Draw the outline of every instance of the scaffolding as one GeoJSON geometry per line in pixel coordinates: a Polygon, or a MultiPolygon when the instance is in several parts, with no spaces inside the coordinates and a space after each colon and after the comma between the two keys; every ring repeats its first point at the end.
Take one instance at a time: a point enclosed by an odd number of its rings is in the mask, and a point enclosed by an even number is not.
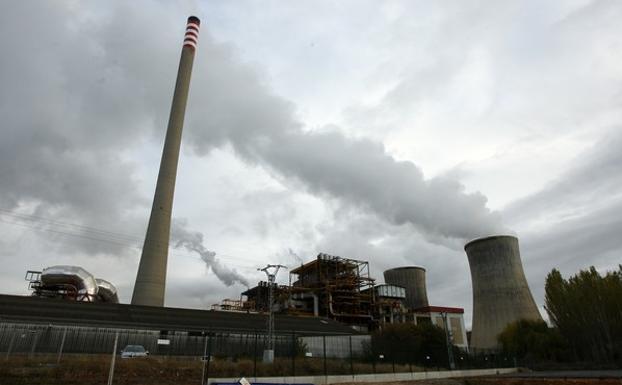
{"type": "MultiPolygon", "coordinates": [[[[265,281],[260,281],[258,285],[241,293],[241,296],[247,298],[243,302],[247,308],[251,311],[266,313],[269,311],[269,289],[270,283],[265,281]]],[[[288,287],[274,283],[273,286],[273,293],[274,297],[273,306],[280,308],[282,303],[286,302],[288,295],[288,287]]]]}
{"type": "Polygon", "coordinates": [[[254,306],[255,306],[253,301],[248,301],[228,299],[223,299],[220,304],[213,304],[211,308],[213,309],[211,310],[222,311],[243,312],[247,312],[254,311],[254,306]]]}
{"type": "Polygon", "coordinates": [[[303,314],[324,316],[348,324],[372,327],[373,320],[372,316],[373,306],[375,298],[373,290],[367,290],[374,286],[374,279],[370,277],[369,262],[351,259],[320,253],[315,260],[302,265],[290,271],[290,302],[289,313],[302,315],[303,314]],[[314,301],[314,312],[310,311],[311,306],[291,306],[296,300],[299,304],[302,301],[314,301]]]}

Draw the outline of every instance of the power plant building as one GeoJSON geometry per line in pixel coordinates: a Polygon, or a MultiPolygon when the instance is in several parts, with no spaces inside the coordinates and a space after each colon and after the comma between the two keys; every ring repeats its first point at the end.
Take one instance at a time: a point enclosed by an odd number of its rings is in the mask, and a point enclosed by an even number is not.
{"type": "Polygon", "coordinates": [[[529,288],[524,273],[520,256],[518,239],[513,236],[497,235],[474,240],[466,244],[464,248],[468,257],[471,273],[473,292],[473,315],[471,345],[474,349],[491,350],[498,348],[497,336],[509,324],[521,319],[538,320],[542,319],[529,288]]]}
{"type": "MultiPolygon", "coordinates": [[[[345,323],[356,327],[360,330],[368,330],[373,328],[372,305],[374,301],[374,294],[368,290],[374,287],[374,281],[369,274],[369,266],[368,262],[320,253],[315,259],[290,271],[290,285],[274,285],[274,302],[271,307],[274,311],[287,313],[293,315],[317,316],[324,317],[345,323]]],[[[256,286],[245,291],[241,295],[246,298],[242,307],[253,311],[264,312],[270,308],[268,297],[269,287],[267,282],[262,281],[256,286]]]]}
{"type": "Polygon", "coordinates": [[[373,295],[365,290],[374,286],[374,279],[370,278],[368,262],[320,253],[316,259],[290,271],[290,280],[293,280],[290,288],[293,300],[301,301],[317,301],[318,305],[319,315],[352,325],[357,325],[370,328],[372,320],[371,308],[373,301],[373,295]]]}
{"type": "Polygon", "coordinates": [[[462,349],[468,350],[469,348],[464,319],[464,309],[462,308],[434,306],[428,306],[421,308],[415,309],[413,319],[416,324],[427,322],[431,323],[443,329],[448,328],[450,338],[453,344],[462,349]]]}
{"type": "Polygon", "coordinates": [[[387,324],[400,323],[406,322],[407,318],[408,309],[405,304],[406,294],[405,288],[399,286],[384,284],[380,284],[368,290],[373,291],[374,300],[373,311],[374,317],[380,328],[387,324]]]}
{"type": "MultiPolygon", "coordinates": [[[[314,260],[303,264],[290,272],[290,285],[273,285],[274,296],[273,311],[293,315],[325,317],[350,325],[360,331],[369,331],[383,328],[390,324],[407,323],[428,323],[436,325],[444,329],[446,321],[450,337],[456,346],[468,349],[468,345],[462,308],[452,307],[429,306],[427,296],[424,268],[416,266],[397,267],[384,272],[386,283],[376,285],[374,279],[369,276],[369,262],[320,253],[314,260]]],[[[269,308],[268,283],[261,280],[258,285],[243,292],[240,301],[225,300],[220,304],[213,305],[213,309],[231,309],[232,311],[267,312],[269,308]]]]}

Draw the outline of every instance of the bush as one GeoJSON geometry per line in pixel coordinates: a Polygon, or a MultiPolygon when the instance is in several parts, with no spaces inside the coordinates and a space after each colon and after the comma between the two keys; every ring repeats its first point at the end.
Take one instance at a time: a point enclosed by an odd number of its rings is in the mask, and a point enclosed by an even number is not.
{"type": "Polygon", "coordinates": [[[371,342],[366,348],[366,352],[367,358],[373,362],[378,362],[381,355],[384,356],[384,362],[403,364],[417,364],[429,366],[447,366],[448,362],[445,332],[440,328],[429,323],[417,324],[398,324],[388,325],[383,329],[372,334],[371,338],[371,342]]]}
{"type": "Polygon", "coordinates": [[[545,322],[540,320],[519,320],[507,326],[502,333],[499,334],[498,340],[502,347],[504,354],[526,361],[564,361],[569,359],[567,352],[568,345],[557,329],[549,328],[545,322]]]}

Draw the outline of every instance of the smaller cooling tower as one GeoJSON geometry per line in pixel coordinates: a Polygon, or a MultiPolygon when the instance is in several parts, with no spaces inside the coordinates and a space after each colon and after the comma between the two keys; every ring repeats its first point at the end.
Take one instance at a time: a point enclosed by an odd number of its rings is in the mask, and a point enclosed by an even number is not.
{"type": "Polygon", "coordinates": [[[385,282],[386,284],[404,287],[406,294],[405,302],[407,307],[410,309],[415,309],[429,306],[427,296],[425,276],[426,269],[416,266],[407,266],[405,267],[400,267],[387,270],[383,273],[385,282]]]}
{"type": "Polygon", "coordinates": [[[473,314],[471,346],[476,349],[494,349],[498,347],[497,336],[509,324],[520,319],[541,320],[541,316],[534,301],[524,274],[520,256],[518,240],[515,236],[497,235],[473,240],[465,245],[471,272],[473,293],[473,314]]]}

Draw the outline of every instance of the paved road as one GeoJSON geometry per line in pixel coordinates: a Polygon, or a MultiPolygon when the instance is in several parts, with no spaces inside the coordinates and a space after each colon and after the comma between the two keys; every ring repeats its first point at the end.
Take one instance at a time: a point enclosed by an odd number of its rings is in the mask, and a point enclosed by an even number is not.
{"type": "Polygon", "coordinates": [[[500,377],[523,378],[622,378],[622,370],[582,370],[580,371],[536,371],[530,372],[512,373],[498,376],[500,377]]]}

